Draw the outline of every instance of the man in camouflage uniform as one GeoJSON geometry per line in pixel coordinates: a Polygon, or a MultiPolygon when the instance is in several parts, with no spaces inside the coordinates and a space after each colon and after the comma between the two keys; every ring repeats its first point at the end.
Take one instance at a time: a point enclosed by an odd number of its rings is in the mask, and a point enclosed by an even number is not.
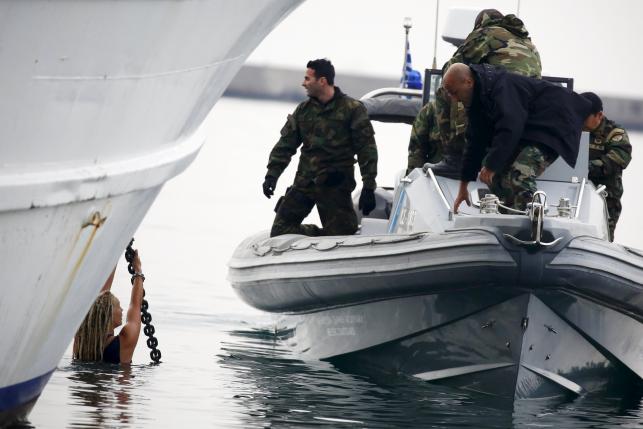
{"type": "MultiPolygon", "coordinates": [[[[453,63],[476,64],[489,64],[503,67],[508,71],[529,77],[540,78],[542,68],[539,54],[529,35],[522,21],[513,14],[505,15],[494,9],[487,9],[480,12],[475,21],[475,25],[473,30],[447,63],[442,67],[443,74],[453,63]]],[[[462,104],[449,99],[441,87],[436,93],[436,104],[435,109],[436,119],[439,129],[443,150],[450,153],[458,162],[465,144],[464,139],[467,125],[465,108],[462,104]]]]}
{"type": "Polygon", "coordinates": [[[303,84],[310,99],[299,104],[282,129],[280,139],[271,151],[263,188],[264,195],[269,198],[273,195],[277,180],[301,144],[300,159],[294,182],[277,204],[275,217],[270,235],[299,234],[312,236],[327,235],[347,235],[355,233],[358,227],[356,215],[350,194],[356,186],[354,174],[355,155],[359,163],[363,184],[358,206],[366,216],[375,208],[374,191],[376,187],[377,163],[377,151],[373,129],[363,104],[343,93],[334,83],[335,70],[332,64],[326,58],[308,62],[303,84]],[[311,224],[301,224],[316,204],[323,229],[311,224]]]}
{"type": "Polygon", "coordinates": [[[407,175],[415,168],[420,168],[426,163],[434,163],[439,162],[442,158],[442,147],[440,141],[440,137],[435,115],[435,104],[432,100],[422,107],[415,119],[412,128],[408,151],[407,175]]]}
{"type": "Polygon", "coordinates": [[[589,178],[596,186],[605,185],[607,193],[606,203],[609,216],[608,223],[609,227],[610,241],[614,241],[614,231],[622,209],[620,199],[623,193],[622,172],[628,165],[631,160],[632,149],[627,133],[623,127],[603,115],[602,101],[595,93],[587,92],[582,95],[592,103],[591,114],[585,122],[585,131],[590,131],[589,160],[589,178]]]}

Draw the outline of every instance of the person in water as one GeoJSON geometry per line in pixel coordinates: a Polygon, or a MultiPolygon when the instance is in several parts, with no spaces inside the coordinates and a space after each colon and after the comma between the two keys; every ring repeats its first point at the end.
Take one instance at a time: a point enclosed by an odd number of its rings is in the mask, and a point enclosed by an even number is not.
{"type": "Polygon", "coordinates": [[[127,364],[131,363],[141,329],[141,318],[140,313],[143,296],[143,283],[145,278],[141,270],[141,261],[136,250],[131,263],[135,272],[132,276],[132,288],[130,302],[126,317],[126,322],[117,335],[113,331],[123,324],[123,310],[118,299],[110,290],[115,272],[115,268],[105,283],[98,297],[93,304],[75,335],[73,349],[73,359],[84,361],[100,361],[115,364],[127,364]]]}

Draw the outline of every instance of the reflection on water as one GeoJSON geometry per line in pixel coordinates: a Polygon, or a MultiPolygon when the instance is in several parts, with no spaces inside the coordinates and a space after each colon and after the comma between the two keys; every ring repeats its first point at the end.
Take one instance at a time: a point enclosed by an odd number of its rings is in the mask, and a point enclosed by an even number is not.
{"type": "Polygon", "coordinates": [[[266,330],[263,339],[257,331],[250,333],[237,330],[231,334],[239,339],[233,343],[224,343],[219,359],[221,365],[234,370],[237,374],[236,381],[229,387],[235,391],[234,398],[248,408],[246,427],[261,427],[269,422],[280,427],[291,427],[326,424],[335,427],[349,426],[354,427],[427,427],[476,427],[480,417],[484,415],[487,422],[486,427],[505,428],[511,426],[511,412],[475,404],[474,398],[465,393],[428,385],[405,377],[395,376],[383,376],[376,380],[367,376],[339,370],[329,363],[319,361],[307,362],[299,361],[286,350],[266,330]]]}
{"type": "Polygon", "coordinates": [[[177,332],[165,331],[168,348],[167,361],[157,365],[136,365],[129,367],[69,363],[59,368],[33,414],[35,428],[73,427],[78,428],[130,427],[174,428],[179,427],[255,428],[272,427],[288,428],[317,426],[386,428],[390,427],[475,428],[549,427],[554,428],[643,428],[642,389],[624,393],[599,392],[574,399],[558,397],[545,400],[523,400],[518,402],[432,384],[399,374],[378,372],[374,369],[351,365],[350,361],[335,364],[323,361],[304,361],[298,358],[272,330],[252,328],[263,324],[218,320],[214,323],[202,323],[183,327],[177,332]],[[181,352],[170,344],[179,342],[185,337],[193,347],[181,352]]]}
{"type": "MultiPolygon", "coordinates": [[[[89,363],[72,361],[67,365],[58,367],[51,384],[55,385],[64,380],[66,393],[58,398],[60,402],[47,411],[52,420],[46,420],[45,427],[59,427],[54,414],[62,407],[73,410],[71,419],[65,423],[66,427],[98,428],[119,426],[128,427],[135,422],[141,423],[140,418],[136,417],[133,410],[139,410],[146,402],[140,392],[140,388],[153,376],[155,365],[120,366],[100,363],[89,363]]],[[[18,428],[32,428],[37,426],[26,424],[18,428]]]]}
{"type": "Polygon", "coordinates": [[[346,361],[338,368],[326,362],[302,362],[290,354],[269,331],[234,331],[235,342],[225,342],[219,357],[219,364],[236,372],[235,380],[227,387],[233,392],[233,398],[247,410],[243,427],[263,427],[273,425],[280,427],[295,427],[327,424],[333,427],[367,427],[502,428],[534,426],[538,427],[573,428],[643,427],[643,412],[640,390],[619,396],[605,396],[604,392],[572,400],[568,398],[553,398],[546,400],[525,400],[516,402],[439,386],[396,374],[385,374],[350,366],[346,361]]]}
{"type": "Polygon", "coordinates": [[[139,404],[141,399],[137,392],[138,388],[153,374],[146,374],[153,367],[141,366],[134,367],[91,363],[73,363],[67,367],[59,368],[63,373],[68,373],[70,403],[80,411],[76,417],[77,421],[72,423],[70,427],[102,427],[112,425],[116,423],[126,425],[132,422],[132,407],[139,404]]]}

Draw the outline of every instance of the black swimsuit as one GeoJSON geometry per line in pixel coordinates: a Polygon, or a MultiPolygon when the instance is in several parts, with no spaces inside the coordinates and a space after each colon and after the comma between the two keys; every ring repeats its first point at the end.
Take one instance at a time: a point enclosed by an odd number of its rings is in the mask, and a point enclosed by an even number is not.
{"type": "Polygon", "coordinates": [[[120,364],[120,342],[118,334],[105,348],[103,352],[103,362],[115,364],[120,364]]]}

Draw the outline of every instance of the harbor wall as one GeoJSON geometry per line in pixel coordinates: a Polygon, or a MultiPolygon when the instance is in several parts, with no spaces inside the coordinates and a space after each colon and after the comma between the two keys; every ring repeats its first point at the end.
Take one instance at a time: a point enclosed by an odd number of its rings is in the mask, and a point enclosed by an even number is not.
{"type": "MultiPolygon", "coordinates": [[[[265,99],[297,102],[305,99],[305,92],[301,85],[303,78],[303,70],[296,70],[276,67],[252,65],[244,65],[226,90],[223,96],[257,99],[265,99]]],[[[599,94],[603,101],[605,114],[610,118],[630,130],[643,130],[643,99],[617,97],[599,94]]],[[[372,90],[385,87],[395,87],[399,86],[399,80],[393,77],[384,77],[365,75],[346,74],[338,73],[335,79],[335,84],[340,87],[342,91],[354,97],[358,98],[372,90]]]]}

